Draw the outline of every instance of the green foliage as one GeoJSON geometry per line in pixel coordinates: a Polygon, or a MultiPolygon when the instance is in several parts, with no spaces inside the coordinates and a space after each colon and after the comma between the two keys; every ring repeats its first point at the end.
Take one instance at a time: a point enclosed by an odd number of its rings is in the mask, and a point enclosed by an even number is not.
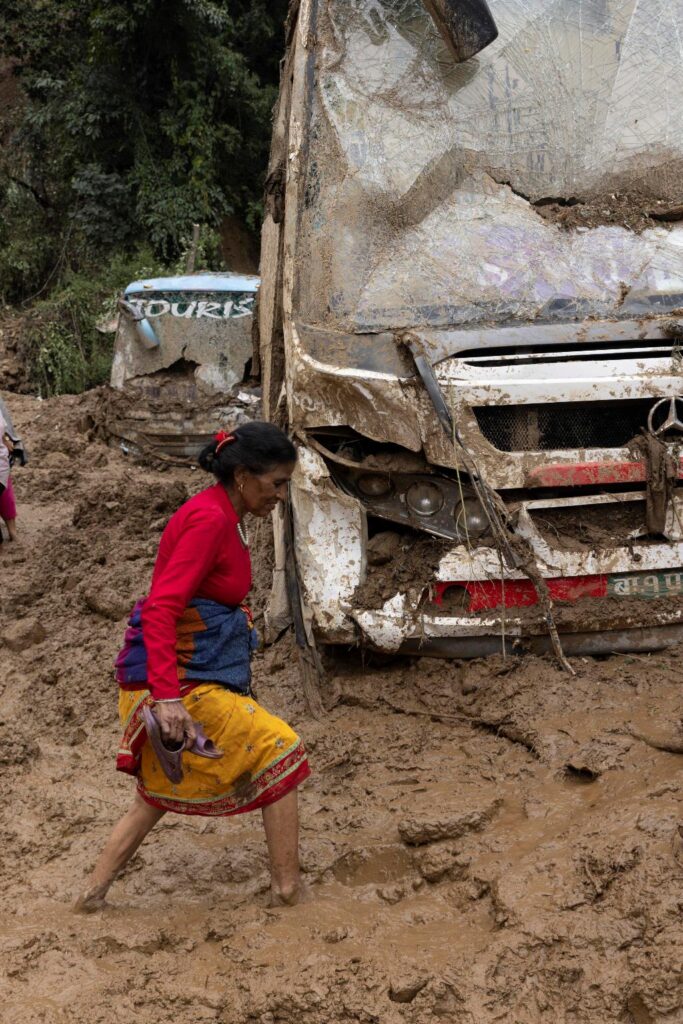
{"type": "Polygon", "coordinates": [[[48,229],[43,212],[27,190],[9,180],[4,190],[4,197],[0,186],[0,303],[5,304],[13,299],[29,297],[40,288],[43,282],[48,282],[58,254],[59,236],[48,229]]]}
{"type": "Polygon", "coordinates": [[[60,284],[48,297],[33,304],[24,334],[22,349],[28,375],[43,396],[67,393],[77,393],[107,381],[111,367],[113,334],[99,331],[97,325],[105,325],[116,316],[116,302],[118,295],[131,280],[162,274],[165,268],[157,263],[149,249],[142,249],[131,258],[118,252],[102,266],[98,274],[66,272],[60,284]]]}
{"type": "MultiPolygon", "coordinates": [[[[226,265],[222,254],[220,233],[216,229],[205,228],[200,231],[198,243],[195,250],[195,271],[228,271],[232,269],[226,265]]],[[[188,257],[192,246],[192,236],[188,235],[180,239],[180,249],[178,257],[170,269],[172,274],[184,274],[186,270],[188,257]]]]}
{"type": "Polygon", "coordinates": [[[70,232],[69,255],[91,256],[100,246],[125,243],[143,236],[162,258],[173,259],[193,222],[216,226],[228,213],[251,217],[260,197],[270,133],[270,114],[275,95],[286,1],[209,0],[142,0],[102,3],[98,0],[44,0],[26,5],[25,0],[5,0],[0,18],[0,44],[18,73],[26,102],[14,131],[4,166],[4,206],[12,180],[23,180],[25,193],[40,207],[46,226],[70,232]]]}
{"type": "MultiPolygon", "coordinates": [[[[53,324],[31,348],[43,389],[72,390],[101,377],[102,343],[85,320],[94,313],[113,260],[127,265],[144,246],[153,262],[167,270],[183,259],[195,222],[203,225],[201,263],[221,269],[217,230],[225,216],[234,215],[256,231],[270,136],[271,110],[276,93],[288,0],[33,0],[5,0],[0,7],[0,68],[10,68],[19,85],[18,98],[0,116],[0,304],[38,302],[37,321],[53,324]]],[[[113,294],[113,281],[106,280],[107,294],[113,294]]]]}
{"type": "Polygon", "coordinates": [[[87,353],[77,339],[74,344],[74,337],[68,328],[58,322],[48,322],[42,330],[39,344],[37,348],[33,378],[38,382],[41,393],[45,395],[69,393],[78,393],[106,380],[110,361],[100,345],[87,353]]]}

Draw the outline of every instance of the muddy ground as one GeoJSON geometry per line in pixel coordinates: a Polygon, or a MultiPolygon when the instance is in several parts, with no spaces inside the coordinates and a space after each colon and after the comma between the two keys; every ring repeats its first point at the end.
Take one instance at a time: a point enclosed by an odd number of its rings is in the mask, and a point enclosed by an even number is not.
{"type": "MultiPolygon", "coordinates": [[[[301,793],[303,861],[313,900],[294,909],[268,909],[265,846],[257,816],[226,820],[165,818],[112,890],[109,909],[91,917],[75,917],[69,908],[110,827],[131,800],[131,780],[113,771],[118,729],[111,665],[132,600],[145,591],[161,529],[179,502],[206,482],[195,471],[141,467],[89,435],[92,396],[42,401],[6,395],[32,453],[31,465],[16,472],[22,544],[0,548],[0,795],[3,833],[0,952],[7,979],[0,1007],[2,1024],[210,1024],[340,1024],[344,1022],[493,1024],[658,1024],[683,1022],[682,974],[683,846],[679,832],[683,756],[657,750],[628,734],[630,728],[674,736],[681,713],[681,653],[576,661],[573,679],[542,659],[449,664],[424,660],[363,666],[352,657],[338,662],[327,685],[328,714],[321,722],[306,717],[291,640],[287,636],[256,659],[255,674],[260,701],[288,718],[308,741],[314,774],[301,793]]],[[[258,567],[253,605],[262,606],[268,575],[267,530],[250,527],[258,567]]]]}

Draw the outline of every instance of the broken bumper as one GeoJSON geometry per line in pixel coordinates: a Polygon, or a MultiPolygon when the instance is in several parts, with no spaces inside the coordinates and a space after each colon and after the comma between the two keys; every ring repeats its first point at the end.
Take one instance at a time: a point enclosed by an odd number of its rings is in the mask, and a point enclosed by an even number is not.
{"type": "MultiPolygon", "coordinates": [[[[483,617],[474,624],[471,618],[453,615],[427,615],[418,611],[411,615],[409,608],[385,606],[382,610],[360,612],[356,617],[366,643],[376,649],[394,653],[436,657],[471,658],[508,653],[545,653],[553,650],[549,632],[535,632],[543,625],[525,623],[523,619],[508,616],[504,619],[498,615],[483,617]]],[[[683,641],[683,625],[680,614],[675,614],[675,620],[647,626],[637,624],[613,629],[601,627],[599,619],[593,621],[594,629],[559,630],[565,655],[589,655],[658,650],[683,641]]]]}
{"type": "MultiPolygon", "coordinates": [[[[547,629],[534,592],[522,573],[504,568],[495,548],[455,545],[441,557],[435,571],[400,588],[376,607],[366,607],[360,598],[367,575],[367,520],[362,503],[337,488],[322,457],[303,447],[291,486],[295,551],[307,619],[317,639],[324,643],[362,643],[382,651],[466,658],[502,651],[547,650],[550,646],[547,629]],[[444,599],[452,589],[460,596],[457,610],[444,599]]],[[[554,614],[566,653],[573,654],[655,649],[683,640],[683,501],[676,497],[669,514],[666,539],[656,542],[631,529],[621,538],[596,545],[569,545],[542,526],[543,518],[559,508],[570,517],[591,506],[593,513],[604,506],[636,507],[645,500],[642,492],[523,502],[518,512],[518,527],[533,549],[541,574],[547,580],[555,606],[554,614]]]]}

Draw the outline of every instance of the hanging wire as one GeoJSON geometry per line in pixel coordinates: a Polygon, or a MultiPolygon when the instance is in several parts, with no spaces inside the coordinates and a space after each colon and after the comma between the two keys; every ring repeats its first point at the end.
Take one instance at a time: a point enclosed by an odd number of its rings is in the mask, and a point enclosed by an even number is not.
{"type": "Polygon", "coordinates": [[[480,471],[476,457],[466,443],[459,429],[455,418],[447,405],[431,364],[426,355],[422,341],[415,333],[407,331],[397,336],[397,341],[408,349],[444,430],[461,454],[461,460],[470,478],[473,489],[489,520],[502,568],[504,563],[510,569],[522,570],[536,588],[545,623],[555,655],[561,667],[571,675],[576,673],[565,656],[553,614],[553,607],[547,583],[538,566],[535,553],[529,540],[518,531],[498,493],[487,484],[480,471]]]}

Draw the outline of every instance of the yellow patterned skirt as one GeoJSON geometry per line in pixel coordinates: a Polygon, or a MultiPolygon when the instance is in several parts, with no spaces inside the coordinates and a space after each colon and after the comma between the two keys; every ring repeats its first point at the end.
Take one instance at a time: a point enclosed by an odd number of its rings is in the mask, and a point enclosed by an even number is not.
{"type": "Polygon", "coordinates": [[[310,768],[302,741],[285,722],[264,710],[252,697],[242,696],[214,683],[198,684],[183,695],[183,704],[192,717],[201,723],[207,736],[225,755],[215,761],[190,753],[182,753],[184,779],[178,784],[171,783],[161,768],[151,744],[147,740],[141,715],[142,707],[153,703],[148,690],[120,690],[119,713],[124,731],[117,759],[118,770],[137,775],[139,795],[148,803],[163,810],[192,815],[224,816],[247,812],[277,801],[309,776],[310,768]]]}

